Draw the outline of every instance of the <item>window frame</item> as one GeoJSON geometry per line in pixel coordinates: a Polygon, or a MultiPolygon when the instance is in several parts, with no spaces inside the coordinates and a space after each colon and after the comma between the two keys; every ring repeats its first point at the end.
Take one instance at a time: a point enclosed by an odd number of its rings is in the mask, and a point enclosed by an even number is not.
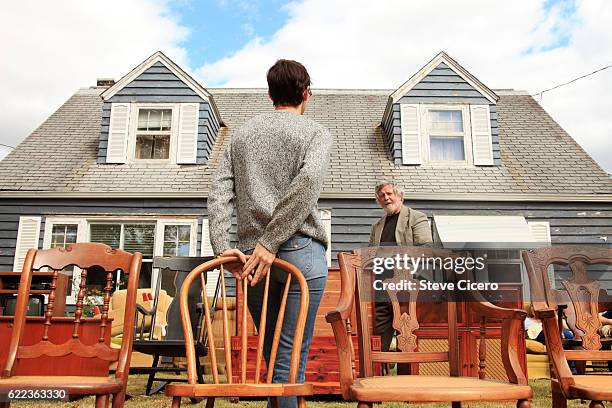
{"type": "Polygon", "coordinates": [[[128,148],[127,163],[158,164],[177,164],[177,159],[176,157],[178,146],[180,103],[132,103],[130,111],[130,122],[128,136],[128,148]],[[155,109],[159,110],[170,109],[172,113],[170,132],[169,153],[168,159],[136,159],[136,149],[138,130],[138,117],[141,109],[155,109]]]}
{"type": "Polygon", "coordinates": [[[421,146],[421,154],[422,164],[440,167],[474,167],[472,148],[470,109],[469,105],[465,104],[419,104],[420,116],[420,130],[419,138],[421,146]],[[430,140],[431,136],[441,136],[434,134],[430,134],[430,111],[461,111],[462,115],[463,129],[464,160],[431,160],[431,155],[430,140]]]}

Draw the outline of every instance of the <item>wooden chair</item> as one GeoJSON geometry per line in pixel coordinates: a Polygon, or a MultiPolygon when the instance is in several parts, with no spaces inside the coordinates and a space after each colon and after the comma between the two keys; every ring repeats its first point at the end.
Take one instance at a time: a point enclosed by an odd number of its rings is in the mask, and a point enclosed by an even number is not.
{"type": "MultiPolygon", "coordinates": [[[[417,318],[417,289],[401,293],[409,298],[398,299],[398,292],[390,291],[386,292],[393,303],[393,325],[397,332],[397,352],[373,351],[370,342],[373,329],[368,307],[374,307],[372,270],[368,270],[376,253],[376,248],[367,248],[355,252],[339,254],[341,278],[341,294],[336,310],[328,313],[325,318],[332,326],[338,350],[340,363],[340,384],[343,397],[348,400],[357,400],[359,408],[372,407],[373,402],[386,401],[435,402],[452,402],[452,407],[461,407],[461,401],[517,400],[517,407],[530,407],[532,392],[521,369],[517,351],[522,331],[522,323],[526,315],[525,311],[500,308],[485,301],[470,301],[469,305],[481,319],[479,358],[479,378],[460,377],[457,317],[457,303],[453,300],[451,291],[446,302],[448,318],[448,351],[438,352],[419,352],[417,338],[414,332],[420,327],[417,318]],[[502,357],[506,373],[511,383],[485,380],[486,338],[485,322],[489,319],[502,319],[502,357]],[[375,364],[392,363],[419,363],[448,362],[450,371],[449,376],[402,375],[394,376],[373,376],[375,364]],[[355,378],[354,353],[351,337],[354,323],[349,320],[354,305],[356,309],[357,331],[359,342],[359,368],[360,378],[355,378]]],[[[404,252],[409,256],[423,257],[457,258],[457,254],[444,250],[425,248],[413,248],[404,252]]],[[[403,280],[414,282],[418,289],[418,281],[407,270],[395,269],[392,280],[397,282],[403,280]]],[[[447,282],[454,282],[454,273],[447,273],[447,282]]]]}
{"type": "MultiPolygon", "coordinates": [[[[153,261],[153,268],[160,268],[152,308],[149,310],[137,304],[137,313],[143,315],[140,326],[135,327],[136,332],[133,344],[133,349],[143,353],[153,355],[153,362],[151,367],[140,367],[131,369],[131,373],[149,374],[145,391],[145,395],[152,395],[162,390],[171,382],[181,382],[186,381],[184,378],[157,376],[158,373],[171,372],[185,372],[185,368],[173,367],[159,367],[161,357],[185,357],[185,345],[182,327],[178,295],[186,277],[191,270],[203,263],[212,260],[212,257],[155,257],[153,261]],[[145,337],[144,328],[145,317],[150,316],[150,326],[155,327],[158,295],[162,284],[162,275],[166,271],[174,274],[173,284],[176,290],[174,298],[168,309],[166,321],[168,325],[164,339],[153,339],[153,329],[145,337]],[[153,388],[154,382],[159,382],[158,386],[153,388]]],[[[207,337],[201,328],[203,317],[202,293],[201,282],[197,282],[189,287],[188,302],[190,309],[191,324],[195,334],[194,340],[196,357],[195,361],[199,362],[200,357],[207,355],[207,337]]],[[[196,372],[199,384],[204,382],[201,364],[196,364],[196,372]]],[[[213,314],[216,296],[210,306],[213,314]]]]}
{"type": "MultiPolygon", "coordinates": [[[[180,306],[187,356],[188,384],[169,384],[166,388],[166,395],[173,397],[172,408],[180,407],[181,397],[207,397],[207,408],[213,408],[215,397],[270,397],[274,405],[277,397],[284,396],[298,396],[298,406],[302,408],[306,406],[304,396],[312,395],[312,384],[297,384],[300,353],[309,299],[309,294],[306,281],[299,269],[287,262],[276,258],[273,265],[288,273],[274,334],[270,357],[266,371],[266,378],[262,381],[262,372],[261,361],[263,356],[264,336],[260,335],[258,341],[255,374],[247,380],[247,307],[242,308],[242,330],[240,334],[241,348],[240,353],[241,369],[238,383],[233,382],[233,375],[231,353],[231,343],[228,318],[226,284],[225,279],[221,279],[221,298],[223,326],[223,345],[226,368],[224,384],[220,382],[217,360],[217,352],[215,347],[209,347],[213,380],[213,384],[197,384],[196,369],[197,364],[190,318],[187,288],[197,279],[204,279],[204,275],[216,268],[220,268],[220,276],[224,276],[224,265],[239,262],[236,257],[221,257],[203,264],[193,270],[186,278],[180,293],[180,306]],[[275,362],[289,289],[291,282],[298,284],[301,294],[289,370],[289,380],[287,384],[272,383],[275,362]]],[[[265,277],[265,286],[259,332],[265,334],[268,293],[270,274],[265,277]]],[[[210,344],[215,344],[208,300],[204,295],[205,327],[210,344]]],[[[243,301],[246,306],[249,292],[249,281],[245,279],[241,282],[243,301]]]]}
{"type": "Polygon", "coordinates": [[[612,351],[601,350],[603,342],[598,331],[601,326],[598,315],[600,311],[612,309],[612,298],[605,290],[601,289],[599,282],[590,278],[587,272],[588,267],[599,264],[612,265],[612,249],[592,246],[558,246],[524,251],[522,255],[527,269],[530,284],[531,298],[535,316],[542,321],[547,351],[551,366],[551,383],[553,402],[553,407],[566,407],[568,399],[589,399],[591,408],[604,407],[602,401],[612,401],[612,373],[596,375],[573,375],[568,364],[568,360],[579,361],[591,360],[608,361],[612,360],[612,351]],[[569,267],[572,276],[561,281],[564,290],[552,289],[548,272],[549,266],[554,264],[569,267]],[[563,328],[562,317],[564,309],[567,309],[568,321],[576,336],[575,341],[567,343],[574,346],[572,350],[564,350],[561,332],[563,328]]]}
{"type": "MultiPolygon", "coordinates": [[[[106,407],[112,394],[112,407],[122,407],[124,402],[130,362],[137,287],[142,257],[138,252],[132,254],[97,243],[69,244],[66,248],[58,248],[43,250],[30,249],[26,256],[18,293],[18,302],[9,349],[9,354],[0,379],[0,395],[12,389],[55,389],[64,390],[68,396],[81,395],[96,395],[96,407],[106,407]],[[26,312],[33,270],[48,268],[54,272],[44,322],[42,339],[33,345],[24,345],[22,340],[26,329],[26,312]],[[84,333],[84,326],[90,319],[82,318],[88,270],[101,270],[106,273],[106,284],[104,290],[104,300],[97,338],[94,344],[86,344],[80,340],[84,333]],[[108,373],[108,363],[117,361],[118,365],[114,376],[75,376],[45,375],[48,369],[42,361],[51,357],[62,357],[75,356],[104,364],[108,373]],[[126,302],[124,340],[120,349],[110,348],[110,321],[108,317],[108,311],[114,274],[119,269],[127,278],[128,302],[126,302]],[[60,271],[71,264],[80,268],[81,280],[78,292],[74,318],[53,317],[56,298],[67,294],[56,292],[56,282],[60,271]],[[19,363],[26,359],[41,359],[41,376],[13,375],[19,363]],[[67,334],[68,339],[58,339],[59,330],[55,330],[54,323],[70,318],[73,322],[72,334],[67,334]]],[[[0,404],[4,408],[9,406],[10,402],[0,404]]],[[[87,362],[87,367],[94,363],[87,362]]]]}

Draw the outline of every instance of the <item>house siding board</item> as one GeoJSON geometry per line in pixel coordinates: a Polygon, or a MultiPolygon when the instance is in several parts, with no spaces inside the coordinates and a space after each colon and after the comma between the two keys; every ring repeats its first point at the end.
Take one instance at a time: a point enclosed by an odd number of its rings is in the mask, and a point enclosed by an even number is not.
{"type": "Polygon", "coordinates": [[[108,137],[111,104],[118,102],[153,103],[199,103],[198,146],[196,158],[196,164],[206,164],[220,126],[209,103],[201,97],[160,62],[157,62],[118,92],[103,105],[103,109],[98,154],[98,163],[106,164],[106,145],[108,137]]]}
{"type": "Polygon", "coordinates": [[[388,116],[383,127],[384,142],[391,159],[394,164],[402,164],[401,143],[401,124],[400,103],[394,103],[391,112],[388,116]]]}
{"type": "MultiPolygon", "coordinates": [[[[500,152],[496,105],[492,103],[483,95],[457,74],[445,64],[441,63],[418,83],[399,100],[400,104],[404,103],[408,104],[429,103],[451,104],[454,103],[488,105],[491,113],[491,127],[492,145],[494,164],[498,166],[502,165],[500,152]]],[[[397,151],[397,145],[391,146],[391,154],[394,159],[395,164],[401,164],[401,145],[399,151],[397,151]],[[399,155],[399,163],[397,158],[399,155]]],[[[398,122],[397,128],[401,131],[401,126],[398,122]]],[[[401,119],[398,110],[397,120],[401,119]]]]}

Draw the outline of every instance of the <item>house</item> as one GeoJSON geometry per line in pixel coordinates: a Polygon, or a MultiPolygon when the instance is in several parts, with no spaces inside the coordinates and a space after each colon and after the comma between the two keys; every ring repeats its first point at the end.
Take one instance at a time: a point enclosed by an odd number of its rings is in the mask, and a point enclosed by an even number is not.
{"type": "MultiPolygon", "coordinates": [[[[396,90],[316,90],[305,113],[331,130],[334,140],[331,162],[319,205],[331,238],[330,264],[336,264],[336,253],[367,245],[370,227],[382,214],[374,199],[373,188],[380,179],[394,180],[404,187],[407,205],[427,213],[437,238],[444,244],[472,241],[579,243],[610,243],[612,236],[612,180],[574,140],[524,91],[492,90],[442,51],[396,90]]],[[[265,89],[206,89],[161,52],[156,52],[117,82],[107,81],[79,90],[0,163],[0,267],[4,270],[20,270],[27,249],[61,246],[71,242],[97,241],[144,254],[141,286],[151,285],[156,273],[150,265],[153,255],[210,255],[206,200],[214,170],[234,130],[253,115],[273,109],[265,89]]],[[[499,251],[495,259],[489,258],[488,273],[515,283],[524,280],[518,251],[499,251]]],[[[612,289],[612,272],[602,276],[604,286],[612,289]]],[[[73,285],[79,284],[78,274],[73,277],[73,285]]]]}

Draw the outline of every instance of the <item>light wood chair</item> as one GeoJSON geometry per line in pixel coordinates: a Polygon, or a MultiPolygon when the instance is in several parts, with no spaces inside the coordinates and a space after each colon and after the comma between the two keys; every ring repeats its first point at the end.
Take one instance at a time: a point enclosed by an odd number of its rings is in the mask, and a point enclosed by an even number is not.
{"type": "MultiPolygon", "coordinates": [[[[180,308],[186,348],[188,379],[187,384],[170,384],[166,386],[166,395],[173,397],[172,408],[180,407],[181,397],[207,397],[207,408],[212,408],[216,397],[270,397],[273,405],[277,404],[276,397],[294,396],[298,397],[298,407],[304,408],[306,404],[304,397],[312,394],[312,385],[297,383],[300,355],[309,300],[309,294],[306,281],[299,269],[287,262],[279,259],[274,260],[273,267],[279,268],[288,274],[281,301],[265,378],[262,380],[262,362],[264,346],[264,335],[259,335],[256,358],[256,367],[252,377],[247,379],[247,354],[248,350],[247,315],[247,307],[243,307],[241,315],[242,320],[240,338],[240,373],[237,384],[233,378],[231,344],[228,315],[226,285],[225,279],[221,279],[221,312],[223,323],[223,349],[225,361],[225,382],[221,383],[217,360],[217,347],[209,347],[213,380],[213,384],[198,384],[196,372],[197,363],[189,307],[187,290],[196,279],[204,280],[204,274],[219,268],[221,277],[224,276],[225,265],[240,262],[234,257],[221,257],[205,263],[196,268],[186,277],[180,292],[180,308]],[[287,384],[272,383],[276,358],[289,290],[292,281],[298,284],[301,294],[289,370],[289,380],[287,384]]],[[[202,298],[205,314],[205,327],[209,344],[215,344],[209,302],[204,292],[202,298]]],[[[261,318],[259,322],[259,333],[265,333],[270,274],[265,277],[265,285],[261,318]]],[[[245,279],[235,284],[242,284],[243,304],[248,305],[249,281],[245,279]]]]}
{"type": "Polygon", "coordinates": [[[610,339],[601,339],[599,332],[601,325],[598,315],[599,312],[612,309],[612,296],[602,289],[599,282],[588,277],[588,268],[597,265],[612,265],[612,249],[592,246],[557,246],[523,251],[522,256],[527,269],[530,284],[531,298],[535,316],[542,321],[548,355],[551,365],[551,381],[553,408],[566,408],[568,399],[587,399],[592,401],[589,407],[594,408],[604,407],[603,401],[612,401],[612,373],[608,372],[595,375],[573,375],[567,361],[583,362],[587,360],[612,361],[612,351],[602,350],[602,344],[610,345],[610,339]],[[572,276],[561,281],[563,288],[553,289],[549,275],[549,266],[554,264],[569,267],[572,276]],[[564,350],[564,341],[561,336],[564,310],[568,317],[568,323],[575,336],[574,340],[565,342],[565,346],[571,346],[572,350],[564,350]]]}
{"type": "MultiPolygon", "coordinates": [[[[446,303],[448,319],[448,350],[439,352],[419,352],[415,331],[420,327],[417,320],[418,290],[403,292],[408,298],[397,298],[399,292],[391,291],[387,292],[393,304],[393,325],[397,332],[397,352],[373,351],[370,342],[373,327],[369,311],[374,302],[372,270],[368,270],[376,253],[376,248],[367,248],[355,252],[339,254],[341,278],[341,295],[336,310],[328,313],[325,318],[332,326],[338,350],[340,363],[340,384],[343,397],[347,400],[358,401],[358,408],[371,408],[373,403],[382,401],[437,402],[452,402],[452,407],[461,407],[461,401],[486,401],[517,400],[517,407],[524,408],[530,407],[532,392],[521,369],[518,354],[518,345],[521,340],[522,323],[526,315],[525,311],[501,308],[484,301],[470,301],[469,306],[481,319],[479,354],[479,378],[460,376],[457,317],[458,305],[450,293],[446,303]],[[503,331],[501,349],[503,363],[510,383],[486,380],[486,319],[501,319],[503,331]],[[404,375],[392,376],[374,376],[374,369],[377,364],[392,363],[429,363],[434,362],[449,362],[449,376],[404,375]],[[359,368],[360,378],[356,378],[354,365],[355,355],[351,338],[354,323],[350,319],[352,308],[356,308],[356,326],[359,343],[359,368]]],[[[446,250],[417,247],[404,251],[408,256],[427,257],[455,258],[459,255],[446,250]]],[[[411,280],[418,288],[418,282],[408,271],[395,269],[392,281],[411,280]]],[[[453,281],[453,276],[448,272],[446,282],[453,281]]]]}
{"type": "MultiPolygon", "coordinates": [[[[68,396],[83,395],[96,395],[96,407],[106,407],[112,394],[112,407],[122,407],[124,402],[130,362],[136,298],[136,294],[142,258],[139,252],[133,254],[98,243],[76,243],[66,247],[43,250],[28,250],[19,286],[18,301],[10,343],[8,357],[0,379],[0,394],[5,394],[12,389],[28,389],[32,390],[49,389],[64,390],[68,396]],[[24,333],[28,327],[26,320],[27,307],[33,271],[47,268],[54,271],[44,321],[42,339],[33,345],[23,345],[24,333]],[[94,320],[82,317],[88,271],[93,270],[103,270],[106,275],[101,316],[95,342],[86,344],[82,341],[85,325],[94,320]],[[108,312],[114,272],[119,270],[127,279],[127,298],[124,319],[124,339],[120,349],[110,348],[110,323],[108,312]],[[67,293],[56,293],[56,281],[61,270],[72,265],[80,268],[81,281],[78,292],[74,318],[53,317],[56,299],[67,293]],[[90,360],[86,366],[93,366],[97,360],[108,371],[108,364],[117,360],[118,365],[114,376],[97,376],[53,375],[44,371],[68,369],[69,364],[60,359],[55,365],[48,358],[60,358],[73,356],[90,360]],[[27,359],[40,359],[40,376],[14,375],[19,363],[27,359]],[[74,321],[71,334],[53,327],[67,319],[74,321]]],[[[1,408],[8,408],[9,403],[0,403],[1,408]]]]}

